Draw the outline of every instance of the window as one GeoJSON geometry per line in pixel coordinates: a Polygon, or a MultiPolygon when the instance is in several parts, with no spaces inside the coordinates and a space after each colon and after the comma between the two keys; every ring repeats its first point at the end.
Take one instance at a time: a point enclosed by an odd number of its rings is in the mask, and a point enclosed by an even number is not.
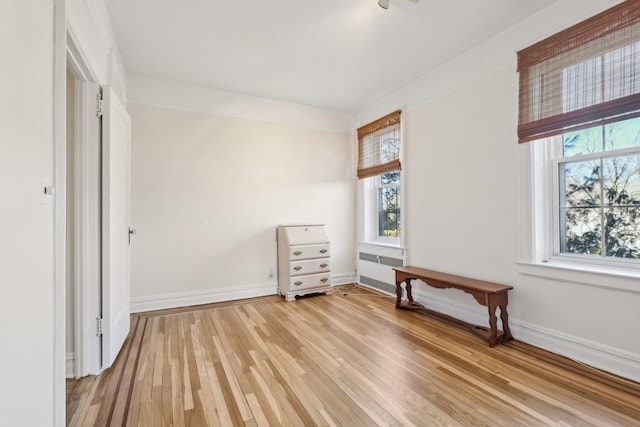
{"type": "Polygon", "coordinates": [[[520,76],[519,115],[518,133],[519,142],[533,141],[532,169],[534,186],[533,204],[535,243],[543,242],[545,257],[568,256],[591,260],[640,259],[640,2],[627,1],[517,53],[520,76]]]}
{"type": "Polygon", "coordinates": [[[376,177],[377,213],[377,237],[386,238],[398,238],[400,235],[400,172],[396,171],[376,177]]]}
{"type": "Polygon", "coordinates": [[[400,111],[396,111],[358,129],[358,149],[359,153],[358,168],[358,177],[362,183],[363,206],[364,217],[362,221],[364,228],[364,240],[369,241],[375,241],[398,245],[401,232],[401,174],[400,153],[401,143],[400,120],[400,111]]]}
{"type": "Polygon", "coordinates": [[[559,252],[607,257],[640,259],[640,119],[636,118],[567,133],[562,136],[557,169],[558,197],[557,204],[559,252]]]}

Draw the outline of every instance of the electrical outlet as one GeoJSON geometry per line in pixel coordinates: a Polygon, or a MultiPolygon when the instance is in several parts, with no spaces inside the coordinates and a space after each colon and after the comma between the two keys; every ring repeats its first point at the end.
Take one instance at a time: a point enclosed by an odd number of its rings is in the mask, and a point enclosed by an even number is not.
{"type": "Polygon", "coordinates": [[[268,278],[273,278],[274,276],[274,274],[273,269],[270,269],[268,274],[268,278]]]}

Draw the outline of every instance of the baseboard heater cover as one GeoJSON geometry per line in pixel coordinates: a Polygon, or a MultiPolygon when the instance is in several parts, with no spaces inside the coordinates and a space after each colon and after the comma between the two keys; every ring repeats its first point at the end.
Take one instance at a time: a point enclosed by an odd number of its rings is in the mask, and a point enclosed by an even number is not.
{"type": "Polygon", "coordinates": [[[403,259],[399,258],[395,258],[386,256],[367,253],[363,252],[359,252],[359,259],[365,261],[377,263],[393,267],[399,267],[404,265],[403,259]]]}
{"type": "Polygon", "coordinates": [[[395,276],[393,268],[405,265],[405,257],[395,257],[388,253],[376,253],[376,251],[359,251],[358,256],[359,260],[358,264],[359,278],[359,282],[364,285],[394,295],[396,289],[394,280],[395,276]]]}
{"type": "Polygon", "coordinates": [[[360,275],[360,283],[377,289],[386,292],[393,294],[395,293],[395,285],[390,284],[376,279],[371,278],[366,276],[360,275]]]}

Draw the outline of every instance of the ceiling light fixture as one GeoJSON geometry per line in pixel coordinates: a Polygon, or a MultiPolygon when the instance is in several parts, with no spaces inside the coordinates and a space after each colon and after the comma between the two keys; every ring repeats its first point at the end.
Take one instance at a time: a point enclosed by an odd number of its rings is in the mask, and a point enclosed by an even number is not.
{"type": "MultiPolygon", "coordinates": [[[[379,0],[378,3],[379,6],[385,10],[389,8],[390,1],[388,0],[379,0]]],[[[414,3],[418,3],[419,0],[408,0],[414,3]]]]}

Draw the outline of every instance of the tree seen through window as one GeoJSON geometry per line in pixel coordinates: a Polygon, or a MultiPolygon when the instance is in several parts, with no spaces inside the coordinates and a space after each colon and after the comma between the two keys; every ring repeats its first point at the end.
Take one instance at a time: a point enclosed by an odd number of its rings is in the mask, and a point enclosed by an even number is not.
{"type": "Polygon", "coordinates": [[[563,134],[563,158],[559,163],[560,203],[560,252],[611,257],[640,259],[640,118],[637,118],[563,134]]]}
{"type": "Polygon", "coordinates": [[[379,184],[377,189],[378,193],[378,237],[391,237],[396,238],[400,236],[400,171],[379,175],[379,184]]]}

